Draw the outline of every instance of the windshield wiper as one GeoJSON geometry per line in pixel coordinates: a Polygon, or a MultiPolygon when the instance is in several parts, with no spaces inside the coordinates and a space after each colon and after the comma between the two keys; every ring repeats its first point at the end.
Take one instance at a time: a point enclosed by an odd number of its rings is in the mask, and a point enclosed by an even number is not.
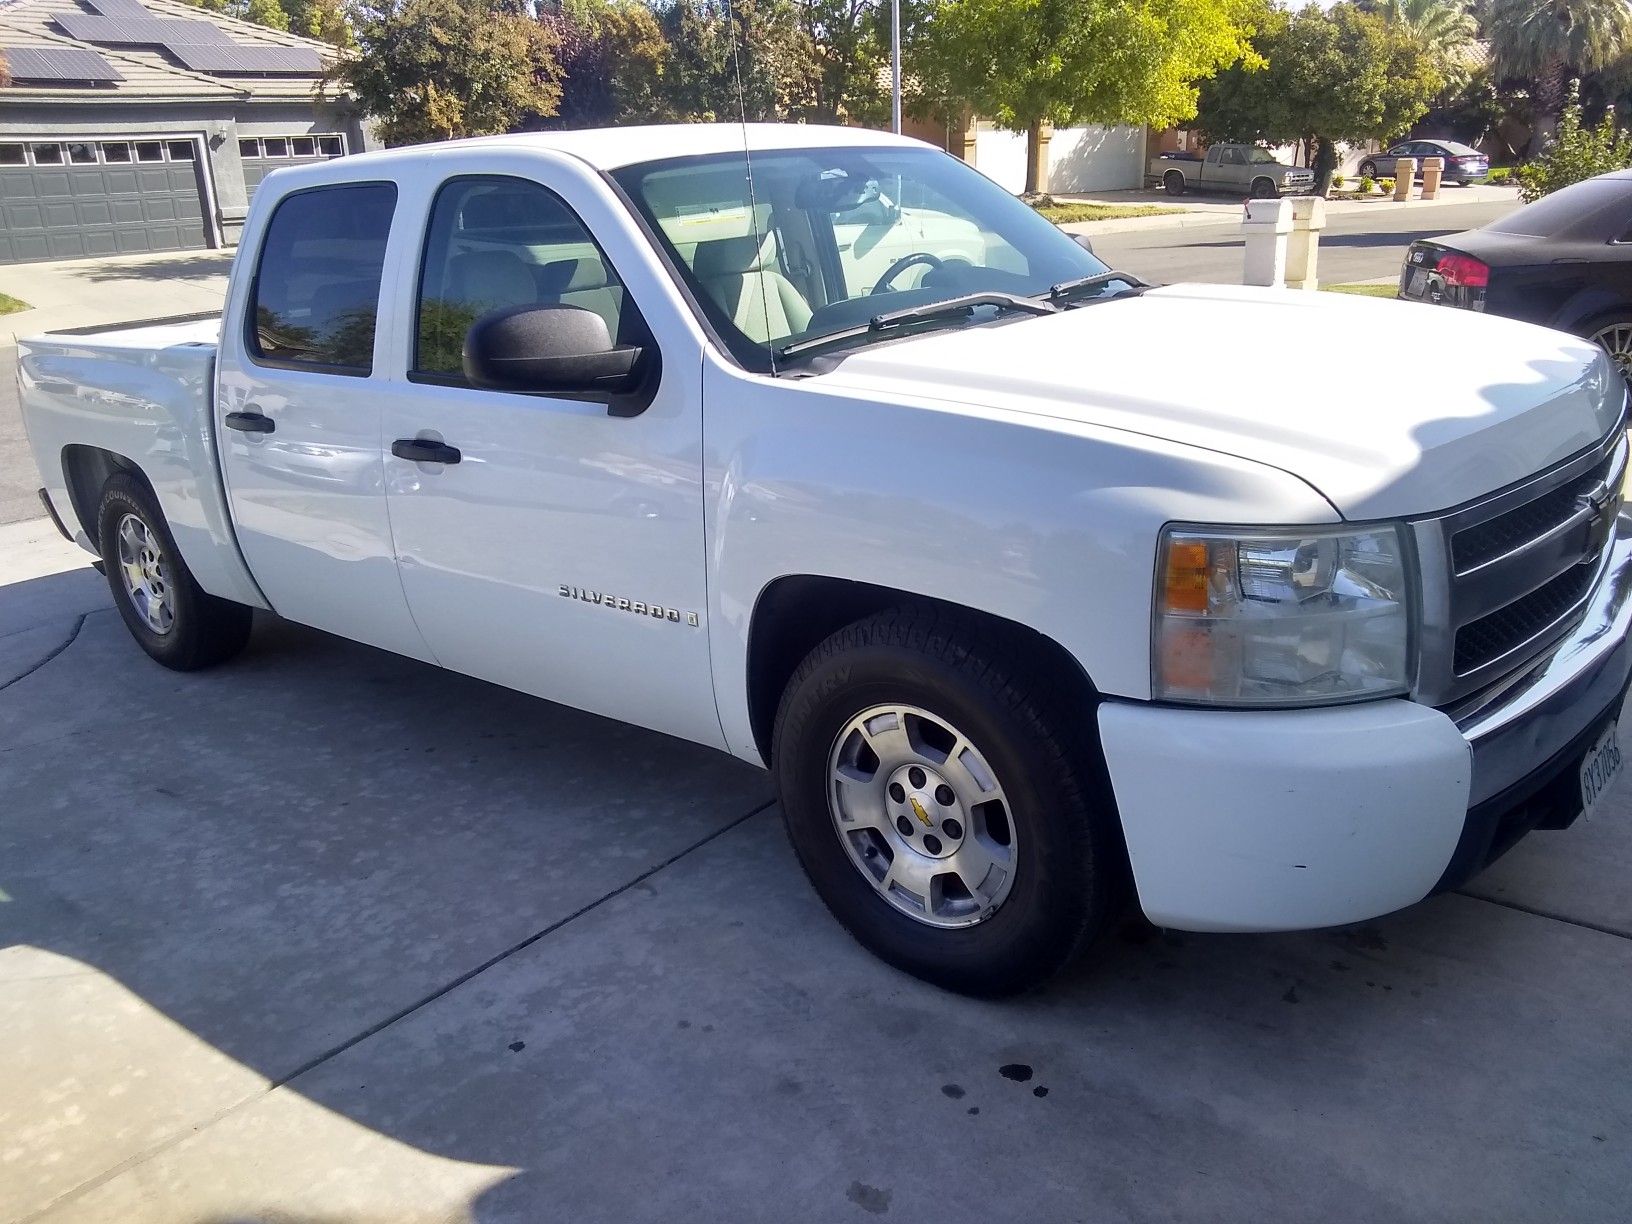
{"type": "Polygon", "coordinates": [[[922,305],[885,312],[871,318],[868,322],[788,344],[777,351],[778,359],[790,359],[815,350],[860,339],[867,339],[887,331],[920,323],[969,317],[980,307],[1018,310],[1033,314],[1053,314],[1060,308],[1047,301],[1003,292],[983,291],[966,294],[922,305]]]}
{"type": "Polygon", "coordinates": [[[1047,291],[1046,299],[1050,302],[1058,302],[1090,289],[1099,289],[1116,282],[1126,283],[1133,294],[1141,293],[1152,286],[1132,274],[1112,270],[1098,274],[1073,279],[1055,284],[1047,291]]]}

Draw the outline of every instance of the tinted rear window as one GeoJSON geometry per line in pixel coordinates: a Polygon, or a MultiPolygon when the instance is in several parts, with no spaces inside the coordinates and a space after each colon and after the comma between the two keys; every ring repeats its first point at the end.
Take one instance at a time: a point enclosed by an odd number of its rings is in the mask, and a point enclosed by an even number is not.
{"type": "Polygon", "coordinates": [[[1545,237],[1578,230],[1597,214],[1611,207],[1632,203],[1632,179],[1601,177],[1574,184],[1523,207],[1484,228],[1496,232],[1545,237]]]}
{"type": "Polygon", "coordinates": [[[367,183],[323,187],[293,194],[279,203],[269,223],[256,275],[249,345],[253,355],[276,363],[320,367],[336,373],[368,374],[372,363],[375,323],[386,246],[397,192],[393,184],[367,183]]]}

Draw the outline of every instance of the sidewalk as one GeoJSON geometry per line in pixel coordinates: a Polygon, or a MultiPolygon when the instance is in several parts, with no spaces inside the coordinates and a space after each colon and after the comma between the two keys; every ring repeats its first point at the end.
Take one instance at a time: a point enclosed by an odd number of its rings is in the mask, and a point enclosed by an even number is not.
{"type": "Polygon", "coordinates": [[[0,351],[14,347],[16,338],[68,327],[82,327],[221,310],[224,302],[228,275],[234,252],[230,249],[0,266],[0,290],[29,303],[31,309],[0,317],[0,351]]]}
{"type": "MultiPolygon", "coordinates": [[[[1190,193],[1175,198],[1156,188],[1077,194],[1050,193],[1060,203],[1089,203],[1116,206],[1154,205],[1182,209],[1180,213],[1150,217],[1134,217],[1093,222],[1068,223],[1061,228],[1092,235],[1149,230],[1184,229],[1200,226],[1239,225],[1242,214],[1242,200],[1234,196],[1190,193]]],[[[1362,212],[1380,214],[1397,210],[1486,203],[1519,203],[1516,188],[1476,185],[1472,187],[1443,187],[1434,200],[1411,199],[1397,203],[1389,197],[1331,199],[1326,202],[1327,218],[1362,212]]]]}

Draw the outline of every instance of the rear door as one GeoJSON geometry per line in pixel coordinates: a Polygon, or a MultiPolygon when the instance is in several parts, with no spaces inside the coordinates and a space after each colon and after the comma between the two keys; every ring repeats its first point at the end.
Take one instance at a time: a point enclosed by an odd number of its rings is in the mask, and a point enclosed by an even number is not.
{"type": "Polygon", "coordinates": [[[239,542],[252,573],[274,609],[287,618],[414,657],[429,657],[409,614],[396,569],[385,494],[381,439],[382,387],[374,349],[387,247],[397,203],[397,185],[382,181],[337,183],[300,190],[277,201],[257,250],[240,253],[222,348],[216,411],[226,485],[239,542]]]}

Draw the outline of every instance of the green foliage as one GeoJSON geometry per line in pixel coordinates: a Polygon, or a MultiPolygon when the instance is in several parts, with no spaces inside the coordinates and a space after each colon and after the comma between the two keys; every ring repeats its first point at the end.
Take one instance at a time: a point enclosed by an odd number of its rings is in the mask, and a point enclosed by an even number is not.
{"type": "Polygon", "coordinates": [[[1508,185],[1513,181],[1515,172],[1513,167],[1494,167],[1490,169],[1486,182],[1492,185],[1508,185]]]}
{"type": "Polygon", "coordinates": [[[1555,136],[1538,158],[1518,168],[1516,176],[1522,201],[1528,203],[1568,185],[1597,175],[1632,166],[1632,135],[1617,127],[1612,111],[1594,128],[1583,124],[1580,103],[1573,90],[1562,111],[1555,136]]]}
{"type": "Polygon", "coordinates": [[[1066,224],[1126,218],[1148,217],[1183,213],[1185,209],[1151,205],[1114,205],[1083,203],[1055,203],[1047,195],[1032,203],[1038,213],[1056,224],[1066,224]]]}
{"type": "Polygon", "coordinates": [[[560,95],[555,33],[532,18],[493,9],[481,0],[385,0],[383,7],[362,13],[355,27],[360,54],[335,67],[330,79],[343,85],[379,123],[381,136],[390,145],[510,131],[527,119],[555,114],[560,95]]]}
{"type": "Polygon", "coordinates": [[[1381,178],[1377,181],[1377,185],[1385,195],[1391,195],[1395,190],[1397,181],[1393,178],[1381,178]]]}
{"type": "Polygon", "coordinates": [[[8,294],[0,293],[0,315],[5,315],[31,309],[30,304],[8,294]]]}
{"type": "Polygon", "coordinates": [[[1478,24],[1464,0],[1382,0],[1374,8],[1389,23],[1404,30],[1422,46],[1433,50],[1436,65],[1447,87],[1461,87],[1471,78],[1477,58],[1478,24]]]}
{"type": "Polygon", "coordinates": [[[288,31],[290,22],[289,17],[279,0],[248,0],[244,7],[243,19],[254,24],[281,31],[288,31]]]}
{"type": "Polygon", "coordinates": [[[353,49],[357,43],[340,0],[281,0],[288,15],[288,28],[290,32],[328,43],[343,49],[353,49]]]}
{"type": "Polygon", "coordinates": [[[1632,8],[1623,0],[1488,0],[1483,16],[1492,57],[1498,76],[1531,81],[1537,121],[1535,143],[1551,134],[1554,119],[1562,114],[1571,78],[1606,69],[1621,59],[1632,45],[1632,8]]]}
{"type": "Polygon", "coordinates": [[[1325,12],[1313,3],[1293,14],[1275,10],[1266,13],[1251,43],[1254,54],[1268,66],[1259,72],[1249,61],[1235,64],[1202,87],[1198,125],[1213,140],[1284,143],[1302,140],[1317,145],[1317,186],[1323,186],[1335,164],[1334,141],[1389,140],[1409,129],[1424,113],[1444,82],[1431,54],[1405,26],[1341,2],[1325,12]]]}
{"type": "Polygon", "coordinates": [[[1169,126],[1194,116],[1198,80],[1239,59],[1257,63],[1248,39],[1267,8],[1256,0],[938,0],[918,24],[911,45],[911,69],[930,97],[951,106],[968,105],[1006,129],[1022,131],[1043,120],[1056,124],[1121,123],[1169,126]]]}
{"type": "Polygon", "coordinates": [[[694,121],[794,119],[808,113],[814,97],[817,69],[808,35],[800,26],[793,0],[671,0],[657,15],[668,49],[663,94],[669,114],[694,121]]]}
{"type": "Polygon", "coordinates": [[[1363,176],[1359,179],[1358,186],[1358,190],[1361,195],[1370,195],[1373,191],[1376,185],[1374,179],[1369,176],[1363,176]]]}
{"type": "Polygon", "coordinates": [[[671,117],[664,95],[665,75],[668,64],[668,46],[656,15],[640,0],[571,0],[540,11],[539,20],[555,32],[564,79],[558,117],[551,126],[586,127],[657,121],[671,117]]]}
{"type": "Polygon", "coordinates": [[[1338,174],[1332,175],[1331,186],[1335,189],[1342,189],[1346,181],[1345,176],[1338,174]]]}

